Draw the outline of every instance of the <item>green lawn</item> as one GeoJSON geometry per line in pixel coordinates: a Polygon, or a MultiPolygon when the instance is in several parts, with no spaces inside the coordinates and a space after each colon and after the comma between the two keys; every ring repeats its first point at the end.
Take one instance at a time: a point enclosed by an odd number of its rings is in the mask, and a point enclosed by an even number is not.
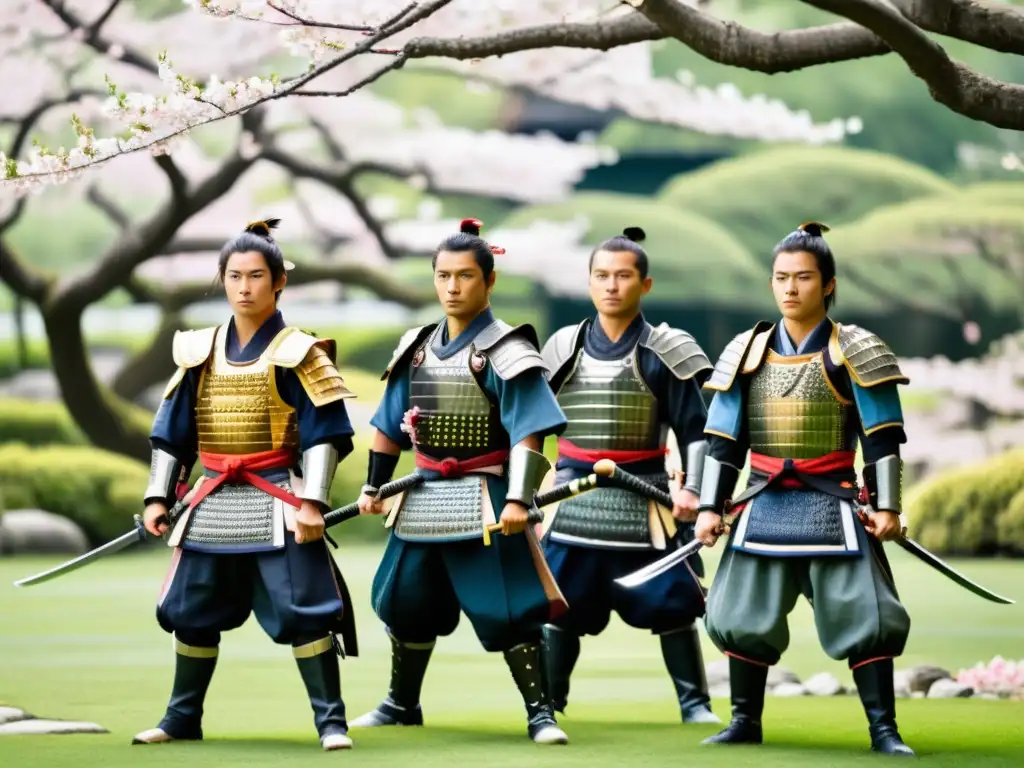
{"type": "MultiPolygon", "coordinates": [[[[11,582],[50,566],[61,558],[8,558],[0,563],[0,700],[26,708],[37,716],[98,721],[111,735],[0,737],[0,765],[19,768],[94,765],[117,766],[278,766],[337,760],[356,765],[569,766],[676,764],[689,759],[705,765],[866,765],[879,758],[868,753],[864,717],[857,697],[768,699],[765,722],[768,743],[759,749],[702,747],[699,742],[714,726],[681,726],[655,640],[614,620],[605,635],[587,640],[573,683],[569,714],[560,720],[573,741],[567,748],[538,748],[525,737],[521,702],[500,656],[483,653],[465,619],[454,635],[440,641],[427,678],[423,700],[428,729],[352,731],[357,747],[351,754],[324,755],[317,745],[305,695],[288,649],[272,645],[253,620],[224,638],[220,665],[207,700],[206,743],[129,747],[132,733],[157,724],[169,693],[173,666],[171,639],[154,623],[153,606],[169,556],[163,551],[108,559],[55,581],[19,590],[11,582]]],[[[981,601],[897,550],[891,556],[914,625],[907,654],[897,665],[935,662],[953,671],[999,654],[1007,658],[1024,658],[1024,627],[1020,606],[999,606],[981,601]]],[[[1024,705],[1016,701],[899,701],[899,723],[904,736],[930,766],[1017,766],[1024,747],[1024,705]]],[[[362,655],[342,662],[343,684],[350,717],[373,707],[386,690],[389,653],[386,638],[369,605],[368,592],[379,549],[344,544],[337,555],[355,596],[362,655]]],[[[806,604],[794,611],[792,646],[782,662],[803,677],[826,669],[849,683],[849,671],[820,652],[806,604]]],[[[996,591],[1021,598],[1024,563],[968,561],[960,567],[996,591]]],[[[705,646],[706,660],[722,658],[708,642],[705,646]]],[[[729,703],[715,699],[715,710],[726,715],[729,703]]]]}

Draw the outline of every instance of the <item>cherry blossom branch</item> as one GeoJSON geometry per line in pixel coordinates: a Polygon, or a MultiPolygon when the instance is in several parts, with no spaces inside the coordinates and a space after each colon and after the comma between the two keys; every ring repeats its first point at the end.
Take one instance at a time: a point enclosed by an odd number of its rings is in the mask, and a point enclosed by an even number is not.
{"type": "Polygon", "coordinates": [[[612,20],[602,20],[594,22],[554,23],[520,28],[487,36],[451,38],[421,37],[411,39],[402,47],[408,59],[438,57],[462,60],[500,56],[524,51],[555,47],[594,49],[606,51],[621,46],[664,39],[670,35],[637,12],[612,20]]]}
{"type": "MultiPolygon", "coordinates": [[[[427,175],[420,169],[409,171],[397,167],[375,162],[360,162],[332,168],[310,163],[285,153],[274,147],[266,147],[263,158],[285,169],[295,178],[305,178],[321,182],[343,195],[350,203],[358,216],[376,240],[385,256],[393,261],[405,254],[390,242],[380,221],[375,217],[362,197],[355,189],[354,182],[359,175],[372,172],[379,173],[402,179],[418,174],[427,175]]],[[[328,144],[330,153],[337,157],[341,151],[340,146],[330,138],[328,144]]]]}
{"type": "Polygon", "coordinates": [[[111,0],[107,8],[89,27],[88,35],[91,37],[98,35],[102,27],[116,10],[121,3],[121,0],[111,0]]]}
{"type": "MultiPolygon", "coordinates": [[[[332,29],[357,32],[372,33],[379,29],[371,26],[361,25],[352,25],[319,21],[303,17],[292,11],[286,9],[270,0],[266,0],[268,6],[294,21],[296,25],[307,27],[332,29]]],[[[406,6],[391,18],[388,23],[395,23],[414,9],[418,3],[412,2],[406,6]]]]}
{"type": "MultiPolygon", "coordinates": [[[[875,0],[804,0],[807,4],[848,17],[879,36],[906,62],[913,73],[926,83],[933,98],[956,112],[997,127],[1024,130],[1024,86],[1003,82],[975,72],[965,65],[950,58],[943,48],[895,6],[875,0]]],[[[980,4],[951,2],[947,5],[966,8],[980,4]]]]}
{"type": "MultiPolygon", "coordinates": [[[[153,74],[158,73],[158,67],[150,58],[133,48],[112,42],[100,35],[102,24],[99,19],[91,25],[87,24],[76,14],[66,8],[63,0],[40,0],[56,14],[72,33],[81,30],[85,31],[83,42],[91,47],[99,53],[110,55],[114,58],[153,74]],[[115,53],[110,53],[113,47],[115,53]]],[[[109,19],[109,15],[116,7],[117,3],[112,3],[112,7],[105,14],[109,19]]],[[[102,18],[103,23],[108,19],[102,18]]]]}
{"type": "MultiPolygon", "coordinates": [[[[250,166],[255,159],[237,150],[203,181],[191,188],[172,163],[161,162],[161,167],[168,176],[172,192],[171,198],[145,223],[125,231],[100,259],[92,270],[61,285],[54,300],[65,302],[72,308],[84,308],[123,283],[136,267],[169,244],[178,230],[187,220],[226,193],[250,166]]],[[[262,136],[263,110],[252,110],[242,116],[243,128],[256,136],[262,136]]]]}
{"type": "Polygon", "coordinates": [[[376,81],[386,73],[402,68],[407,60],[407,56],[402,52],[398,52],[393,61],[386,66],[377,70],[348,87],[342,90],[334,91],[320,91],[294,90],[291,95],[307,97],[345,97],[376,81]]]}
{"type": "MultiPolygon", "coordinates": [[[[116,102],[110,112],[130,124],[132,139],[95,139],[93,131],[80,123],[75,124],[80,146],[63,155],[38,152],[26,163],[16,163],[1,155],[7,175],[2,183],[22,195],[31,185],[47,180],[66,180],[88,168],[104,163],[116,156],[133,153],[145,149],[165,154],[168,142],[186,134],[194,128],[244,113],[264,103],[288,96],[312,80],[371,49],[378,43],[427,18],[449,4],[453,0],[432,0],[411,10],[404,8],[386,21],[364,41],[284,85],[254,77],[242,82],[221,83],[215,80],[203,90],[193,79],[175,74],[165,56],[160,57],[160,78],[174,86],[173,94],[160,100],[118,93],[115,85],[110,83],[110,95],[116,102]],[[183,123],[157,133],[149,123],[169,113],[183,123]],[[218,114],[212,115],[200,105],[217,107],[218,114]]],[[[80,25],[80,21],[54,0],[43,0],[69,25],[80,25]]],[[[96,50],[106,50],[100,45],[96,50]]]]}

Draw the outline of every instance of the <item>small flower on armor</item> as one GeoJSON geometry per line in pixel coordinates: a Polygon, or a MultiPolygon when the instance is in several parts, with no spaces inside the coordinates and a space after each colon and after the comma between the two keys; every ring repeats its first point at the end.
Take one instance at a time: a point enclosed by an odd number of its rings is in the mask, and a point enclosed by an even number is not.
{"type": "Polygon", "coordinates": [[[408,434],[413,445],[415,447],[417,443],[416,434],[416,425],[420,418],[421,413],[419,406],[415,406],[404,413],[401,431],[408,434]]]}

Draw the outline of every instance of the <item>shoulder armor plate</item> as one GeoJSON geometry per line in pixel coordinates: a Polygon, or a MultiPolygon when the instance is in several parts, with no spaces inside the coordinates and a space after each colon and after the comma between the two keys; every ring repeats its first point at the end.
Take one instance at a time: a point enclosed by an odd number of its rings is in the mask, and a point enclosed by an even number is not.
{"type": "Polygon", "coordinates": [[[269,363],[279,367],[293,369],[303,388],[316,408],[338,400],[355,397],[354,393],[348,390],[341,375],[335,366],[336,352],[336,342],[332,339],[321,339],[310,333],[294,327],[287,327],[277,334],[268,347],[266,355],[269,363]]]}
{"type": "Polygon", "coordinates": [[[185,331],[177,331],[174,335],[172,343],[172,354],[175,364],[186,369],[196,367],[206,362],[212,350],[218,327],[211,327],[201,329],[185,331]]]}
{"type": "Polygon", "coordinates": [[[560,375],[562,368],[574,358],[579,349],[583,334],[589,321],[585,320],[574,326],[565,326],[554,333],[547,341],[541,351],[541,356],[547,370],[546,375],[551,382],[560,375]]]}
{"type": "Polygon", "coordinates": [[[437,323],[413,328],[405,332],[401,337],[385,370],[379,380],[387,380],[396,366],[408,355],[412,354],[413,350],[432,332],[436,329],[437,323]]]}
{"type": "MultiPolygon", "coordinates": [[[[271,341],[266,350],[268,362],[273,365],[286,368],[296,368],[306,357],[312,347],[321,341],[315,336],[294,327],[285,327],[271,341]]],[[[327,340],[333,357],[334,345],[333,340],[327,340]]]]}
{"type": "MultiPolygon", "coordinates": [[[[710,378],[704,385],[704,389],[718,391],[729,391],[742,364],[745,372],[749,372],[749,362],[743,366],[744,360],[748,358],[748,353],[754,345],[755,336],[762,347],[760,358],[763,359],[764,347],[774,324],[764,321],[760,321],[752,328],[737,335],[727,345],[716,362],[710,378]]],[[[756,370],[760,366],[760,361],[755,354],[752,358],[757,360],[752,370],[756,370]]]]}
{"type": "Polygon", "coordinates": [[[691,334],[663,323],[656,327],[652,327],[642,346],[653,351],[672,373],[680,380],[687,380],[704,370],[712,370],[713,366],[703,350],[691,334]]]}
{"type": "Polygon", "coordinates": [[[539,340],[535,329],[529,323],[514,327],[500,320],[496,320],[478,333],[473,343],[474,348],[487,356],[497,375],[503,379],[508,380],[531,368],[539,368],[543,372],[547,371],[539,350],[539,340]]]}
{"type": "Polygon", "coordinates": [[[202,329],[175,332],[172,342],[172,357],[177,369],[168,382],[162,396],[165,400],[171,397],[184,378],[188,369],[200,366],[206,362],[212,351],[218,328],[211,327],[202,329]]]}
{"type": "Polygon", "coordinates": [[[886,382],[909,384],[909,378],[903,374],[899,367],[898,360],[887,344],[875,334],[858,326],[836,323],[829,344],[829,352],[832,359],[836,364],[844,364],[857,384],[864,387],[871,387],[886,382]]]}

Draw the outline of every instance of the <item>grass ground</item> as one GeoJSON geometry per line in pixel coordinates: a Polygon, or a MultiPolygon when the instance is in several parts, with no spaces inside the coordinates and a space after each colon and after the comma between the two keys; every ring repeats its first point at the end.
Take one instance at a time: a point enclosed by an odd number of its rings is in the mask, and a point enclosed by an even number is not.
{"type": "MultiPolygon", "coordinates": [[[[543,766],[664,765],[697,760],[702,765],[857,766],[883,759],[868,753],[865,719],[857,697],[768,699],[765,721],[768,743],[760,748],[711,748],[699,743],[715,726],[681,726],[655,639],[614,620],[603,636],[587,639],[575,676],[568,714],[560,720],[573,742],[567,747],[537,747],[526,740],[521,702],[500,656],[483,653],[465,619],[453,636],[439,641],[422,697],[428,728],[392,731],[352,730],[357,747],[351,754],[323,754],[317,745],[303,688],[288,649],[272,645],[253,620],[223,639],[220,665],[207,698],[206,743],[129,747],[132,734],[157,723],[169,694],[173,667],[171,640],[154,622],[153,605],[168,559],[167,551],[111,558],[46,584],[17,590],[11,582],[55,564],[60,558],[12,558],[0,561],[0,699],[40,716],[95,721],[112,731],[109,735],[0,737],[0,765],[12,768],[80,766],[292,766],[340,761],[359,766],[543,766]]],[[[914,623],[908,650],[897,666],[934,662],[953,671],[999,654],[1007,658],[1024,658],[1024,626],[1020,606],[999,606],[981,601],[896,549],[892,561],[914,623]]],[[[897,708],[902,734],[930,766],[1019,766],[1024,752],[1024,703],[974,700],[901,700],[897,708]]],[[[380,548],[343,544],[337,555],[354,594],[362,655],[342,662],[343,686],[350,717],[375,705],[386,690],[389,658],[387,639],[369,607],[368,592],[380,548]]],[[[782,663],[803,677],[828,670],[848,684],[849,672],[819,649],[809,608],[802,602],[792,616],[792,644],[782,663]]],[[[994,590],[1021,598],[1021,563],[970,561],[959,566],[994,590]]],[[[704,638],[706,661],[722,657],[704,638]]],[[[725,716],[729,702],[715,699],[714,709],[725,716]]]]}

